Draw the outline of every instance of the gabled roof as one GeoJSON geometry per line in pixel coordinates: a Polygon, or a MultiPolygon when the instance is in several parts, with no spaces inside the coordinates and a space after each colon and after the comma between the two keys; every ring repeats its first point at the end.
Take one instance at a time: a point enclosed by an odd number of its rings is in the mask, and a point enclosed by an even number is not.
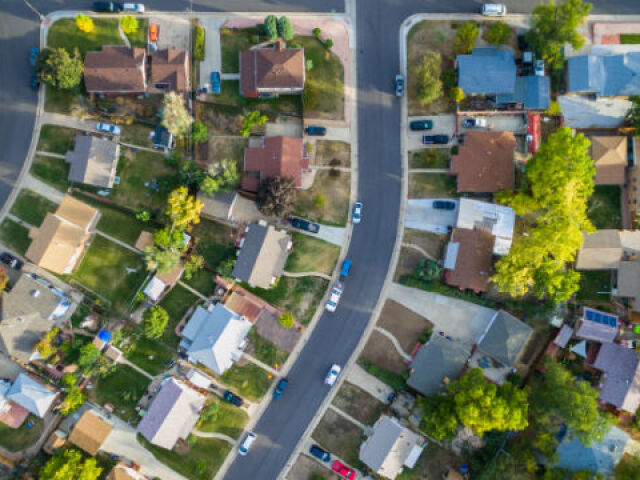
{"type": "Polygon", "coordinates": [[[595,183],[598,185],[621,185],[626,183],[627,151],[627,137],[623,136],[591,136],[591,154],[596,170],[595,183]]]}
{"type": "Polygon", "coordinates": [[[203,204],[203,208],[201,214],[210,217],[216,218],[229,219],[232,215],[233,208],[237,198],[237,194],[235,190],[230,191],[221,191],[217,192],[212,196],[207,195],[202,192],[197,193],[197,197],[203,204]]]}
{"type": "Polygon", "coordinates": [[[494,47],[473,48],[471,55],[458,55],[456,59],[458,71],[458,85],[467,95],[482,94],[488,95],[505,94],[510,94],[515,91],[516,77],[516,68],[513,54],[507,50],[501,50],[494,47]]]}
{"type": "Polygon", "coordinates": [[[563,324],[561,328],[556,335],[553,341],[555,345],[561,348],[565,348],[571,339],[573,335],[573,328],[567,324],[563,324]]]}
{"type": "Polygon", "coordinates": [[[506,367],[512,367],[517,361],[533,333],[533,329],[522,322],[517,318],[503,310],[501,310],[495,313],[487,328],[478,341],[478,348],[483,352],[499,362],[506,367]]]}
{"type": "Polygon", "coordinates": [[[189,66],[188,55],[185,50],[171,49],[166,49],[153,52],[151,59],[151,80],[153,84],[166,84],[169,86],[167,90],[182,92],[187,90],[189,86],[189,66]]]}
{"type": "Polygon", "coordinates": [[[489,231],[496,237],[493,252],[496,255],[505,255],[510,251],[515,223],[515,213],[513,209],[509,207],[463,197],[459,199],[459,203],[458,214],[455,227],[460,228],[469,229],[480,228],[489,231]]]}
{"type": "Polygon", "coordinates": [[[487,132],[478,131],[465,133],[464,143],[459,146],[458,154],[452,156],[451,163],[451,172],[457,176],[457,192],[494,192],[513,189],[515,185],[514,153],[516,145],[515,136],[510,132],[487,132]]]}
{"type": "Polygon", "coordinates": [[[618,268],[623,252],[620,235],[617,230],[609,229],[603,229],[590,234],[583,233],[583,246],[578,252],[576,262],[576,269],[581,270],[613,270],[618,268]]]}
{"type": "Polygon", "coordinates": [[[484,291],[488,289],[490,277],[493,270],[493,252],[495,237],[484,229],[474,228],[473,230],[456,228],[452,232],[450,241],[447,247],[445,258],[445,266],[448,270],[445,275],[446,283],[462,289],[470,289],[476,291],[484,291]]]}
{"type": "Polygon", "coordinates": [[[7,393],[6,398],[14,402],[42,419],[50,408],[57,395],[55,392],[51,391],[25,374],[20,373],[7,393]]]}
{"type": "Polygon", "coordinates": [[[516,76],[515,89],[512,94],[503,94],[497,96],[496,103],[502,104],[515,103],[522,103],[525,109],[544,110],[548,108],[550,103],[550,76],[530,75],[528,76],[516,76]]]}
{"type": "Polygon", "coordinates": [[[632,260],[630,261],[620,261],[617,273],[617,288],[615,291],[615,297],[630,298],[632,301],[632,308],[634,312],[640,311],[640,262],[637,260],[632,260]]]}
{"type": "Polygon", "coordinates": [[[178,379],[172,377],[164,382],[159,392],[153,400],[147,412],[138,426],[137,431],[153,444],[171,451],[179,439],[186,439],[195,425],[206,400],[205,396],[197,392],[178,379]]]}
{"type": "Polygon", "coordinates": [[[568,62],[568,92],[592,92],[599,96],[630,96],[640,94],[640,52],[629,52],[624,54],[612,55],[588,55],[569,57],[568,62]]]}
{"type": "Polygon", "coordinates": [[[104,46],[101,51],[86,52],[84,64],[84,78],[86,89],[89,93],[141,93],[146,91],[147,85],[145,66],[146,62],[146,54],[144,48],[131,48],[123,46],[104,46]]]}
{"type": "Polygon", "coordinates": [[[252,325],[249,321],[233,312],[222,304],[218,303],[210,311],[199,306],[193,314],[183,330],[183,341],[181,345],[187,348],[187,354],[190,361],[202,364],[221,376],[243,354],[241,347],[252,325]]]}
{"type": "Polygon", "coordinates": [[[70,165],[69,180],[73,182],[106,188],[110,188],[113,186],[119,154],[119,146],[118,142],[104,137],[84,135],[77,135],[75,141],[75,147],[73,151],[67,152],[65,159],[70,165]]]}
{"type": "Polygon", "coordinates": [[[565,468],[574,472],[582,470],[589,470],[595,473],[599,473],[605,476],[605,478],[611,478],[615,468],[625,452],[625,448],[630,439],[629,435],[617,427],[613,426],[607,433],[602,441],[596,441],[587,447],[576,437],[567,436],[557,449],[558,459],[557,467],[565,468]]]}
{"type": "Polygon", "coordinates": [[[263,145],[256,147],[246,147],[244,157],[244,169],[245,175],[241,182],[241,189],[252,192],[257,192],[261,180],[270,177],[292,177],[297,188],[302,185],[302,171],[309,168],[309,158],[303,156],[303,142],[301,138],[279,136],[264,138],[263,145]]]}
{"type": "Polygon", "coordinates": [[[640,406],[640,364],[637,352],[633,349],[627,348],[615,343],[603,343],[592,367],[604,372],[604,380],[601,384],[600,400],[630,413],[635,413],[640,406]]]}
{"type": "Polygon", "coordinates": [[[96,455],[104,442],[113,429],[112,425],[89,410],[86,410],[83,414],[79,421],[75,425],[68,440],[92,456],[96,455]]]}
{"type": "Polygon", "coordinates": [[[276,42],[273,47],[248,49],[239,53],[241,86],[241,93],[246,96],[251,96],[261,91],[266,92],[281,89],[291,89],[300,90],[304,89],[305,71],[304,50],[300,48],[288,48],[281,42],[276,42]]]}

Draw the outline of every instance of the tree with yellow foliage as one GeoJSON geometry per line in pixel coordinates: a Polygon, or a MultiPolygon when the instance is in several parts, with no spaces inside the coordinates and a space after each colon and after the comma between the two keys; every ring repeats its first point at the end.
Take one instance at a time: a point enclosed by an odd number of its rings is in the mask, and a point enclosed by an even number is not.
{"type": "Polygon", "coordinates": [[[89,17],[83,14],[77,14],[75,17],[75,21],[77,28],[86,33],[90,33],[95,30],[95,26],[93,20],[89,17]]]}

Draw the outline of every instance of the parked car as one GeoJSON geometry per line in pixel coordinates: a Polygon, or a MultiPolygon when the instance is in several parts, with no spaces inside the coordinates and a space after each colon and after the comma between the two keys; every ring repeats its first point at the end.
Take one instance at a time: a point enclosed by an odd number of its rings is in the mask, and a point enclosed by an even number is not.
{"type": "Polygon", "coordinates": [[[425,144],[448,144],[449,142],[449,137],[450,136],[441,134],[442,135],[424,135],[422,139],[422,143],[425,144]]]}
{"type": "Polygon", "coordinates": [[[307,126],[304,130],[305,134],[311,136],[325,136],[327,131],[325,127],[319,126],[307,126]]]}
{"type": "Polygon", "coordinates": [[[331,454],[317,445],[312,445],[310,448],[309,452],[315,457],[320,460],[325,462],[329,462],[331,459],[331,454]]]}
{"type": "Polygon", "coordinates": [[[403,95],[404,91],[405,80],[403,76],[399,74],[396,74],[395,79],[395,92],[396,96],[400,97],[403,95]]]}
{"type": "Polygon", "coordinates": [[[40,48],[34,47],[30,49],[29,60],[29,62],[32,67],[35,67],[37,58],[40,52],[40,48]]]}
{"type": "Polygon", "coordinates": [[[355,202],[353,207],[352,222],[355,224],[359,224],[361,221],[363,204],[360,202],[355,202]]]}
{"type": "Polygon", "coordinates": [[[544,76],[545,74],[545,67],[543,59],[539,59],[534,61],[534,72],[536,76],[544,76]]]}
{"type": "Polygon", "coordinates": [[[216,93],[216,94],[221,92],[221,86],[220,73],[216,71],[211,73],[211,89],[212,93],[216,93]]]}
{"type": "Polygon", "coordinates": [[[278,383],[273,393],[273,399],[277,399],[281,397],[288,384],[288,379],[284,378],[282,378],[278,383]]]}
{"type": "Polygon", "coordinates": [[[143,4],[135,3],[124,3],[123,6],[123,11],[128,12],[140,13],[144,13],[145,11],[145,7],[143,4]]]}
{"type": "Polygon", "coordinates": [[[410,122],[409,126],[411,131],[429,130],[433,128],[433,121],[429,120],[415,120],[410,122]]]}
{"type": "Polygon", "coordinates": [[[111,124],[101,122],[96,125],[96,128],[98,131],[114,135],[120,135],[121,133],[121,128],[118,126],[111,124]]]}
{"type": "Polygon", "coordinates": [[[313,233],[319,233],[320,225],[301,218],[291,216],[289,219],[290,224],[295,228],[313,233]]]}
{"type": "Polygon", "coordinates": [[[324,382],[326,385],[330,386],[334,385],[336,381],[341,370],[340,366],[336,364],[333,364],[326,376],[324,382]]]}
{"type": "Polygon", "coordinates": [[[456,208],[456,204],[454,201],[442,200],[435,200],[434,202],[433,200],[432,208],[437,209],[449,210],[453,210],[456,208]]]}
{"type": "Polygon", "coordinates": [[[330,296],[325,307],[326,310],[330,312],[335,312],[335,311],[340,300],[341,296],[343,292],[343,285],[341,281],[337,281],[334,285],[330,293],[330,296]]]}
{"type": "Polygon", "coordinates": [[[3,252],[0,256],[0,262],[18,271],[20,271],[24,265],[24,262],[23,262],[14,256],[7,252],[3,252]]]}
{"type": "Polygon", "coordinates": [[[505,16],[507,12],[506,5],[502,4],[487,3],[487,4],[482,5],[481,14],[485,16],[505,16]]]}
{"type": "Polygon", "coordinates": [[[34,74],[31,75],[30,80],[30,85],[33,90],[37,90],[38,89],[40,85],[40,81],[38,75],[34,73],[34,74]]]}
{"type": "Polygon", "coordinates": [[[341,278],[343,278],[347,277],[350,271],[352,265],[352,261],[348,258],[345,258],[342,265],[340,274],[341,278]]]}
{"type": "Polygon", "coordinates": [[[115,13],[123,11],[123,5],[118,2],[93,2],[93,10],[100,13],[115,13]]]}
{"type": "Polygon", "coordinates": [[[340,461],[335,460],[332,466],[332,470],[336,472],[341,476],[350,480],[355,480],[355,471],[340,462],[340,461]]]}
{"type": "Polygon", "coordinates": [[[247,436],[241,444],[238,449],[238,453],[243,456],[247,455],[248,452],[257,437],[256,434],[252,432],[248,432],[247,436]]]}
{"type": "Polygon", "coordinates": [[[159,25],[157,24],[150,24],[149,27],[149,42],[156,43],[159,35],[159,25]]]}
{"type": "Polygon", "coordinates": [[[485,118],[477,118],[471,117],[473,118],[468,118],[463,120],[462,125],[465,128],[485,128],[489,126],[488,120],[485,118]]]}
{"type": "Polygon", "coordinates": [[[238,407],[242,406],[244,402],[242,398],[236,395],[232,392],[228,390],[227,390],[223,392],[223,399],[228,402],[238,407]]]}

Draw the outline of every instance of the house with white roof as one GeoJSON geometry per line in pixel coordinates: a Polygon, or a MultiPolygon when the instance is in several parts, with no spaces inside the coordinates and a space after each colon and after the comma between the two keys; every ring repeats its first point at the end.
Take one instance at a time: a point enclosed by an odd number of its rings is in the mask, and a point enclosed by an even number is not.
{"type": "Polygon", "coordinates": [[[43,418],[49,410],[57,397],[57,393],[52,391],[25,374],[21,373],[16,379],[6,393],[4,398],[22,407],[37,416],[43,418]]]}
{"type": "Polygon", "coordinates": [[[478,228],[489,232],[495,236],[495,240],[493,250],[494,255],[505,255],[509,252],[512,242],[515,223],[515,211],[509,207],[463,197],[459,199],[459,203],[458,214],[455,227],[459,229],[466,229],[471,230],[478,228]]]}

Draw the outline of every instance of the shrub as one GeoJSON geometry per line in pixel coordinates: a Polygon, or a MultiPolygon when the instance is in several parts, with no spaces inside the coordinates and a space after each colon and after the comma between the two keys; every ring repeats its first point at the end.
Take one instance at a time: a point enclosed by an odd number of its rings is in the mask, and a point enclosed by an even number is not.
{"type": "Polygon", "coordinates": [[[264,33],[269,39],[273,39],[277,38],[278,34],[278,26],[277,17],[274,15],[269,15],[265,18],[264,25],[264,33]]]}
{"type": "Polygon", "coordinates": [[[288,329],[292,328],[294,325],[294,319],[291,313],[283,313],[279,318],[279,323],[284,327],[288,329]]]}
{"type": "Polygon", "coordinates": [[[333,39],[328,39],[325,41],[325,45],[327,49],[331,49],[332,48],[334,44],[332,40],[333,39]]]}
{"type": "Polygon", "coordinates": [[[455,50],[457,54],[466,54],[471,52],[475,43],[476,39],[478,35],[478,26],[474,23],[466,23],[457,30],[455,40],[455,50]]]}
{"type": "Polygon", "coordinates": [[[320,36],[320,35],[322,31],[320,28],[317,27],[312,30],[313,35],[317,37],[320,36]]]}
{"type": "Polygon", "coordinates": [[[313,197],[313,203],[315,208],[318,209],[324,209],[324,208],[326,204],[326,199],[324,195],[322,194],[318,194],[313,197]]]}
{"type": "Polygon", "coordinates": [[[560,105],[557,101],[553,100],[554,101],[551,101],[549,106],[545,113],[550,116],[554,116],[562,114],[562,109],[560,105]]]}
{"type": "Polygon", "coordinates": [[[138,29],[139,25],[137,19],[131,15],[127,15],[122,17],[120,23],[121,27],[125,34],[131,34],[135,33],[138,29]]]}
{"type": "Polygon", "coordinates": [[[289,41],[293,39],[295,35],[294,29],[289,18],[285,16],[281,16],[278,22],[277,29],[279,34],[285,41],[289,41]]]}
{"type": "Polygon", "coordinates": [[[451,99],[452,100],[456,103],[460,103],[465,97],[465,95],[462,89],[458,87],[455,87],[450,90],[449,95],[451,99]]]}
{"type": "Polygon", "coordinates": [[[251,40],[253,44],[257,44],[260,43],[260,39],[259,35],[255,34],[257,35],[252,35],[251,40]]]}
{"type": "Polygon", "coordinates": [[[205,143],[208,139],[208,128],[206,124],[199,121],[195,121],[192,126],[192,135],[194,143],[205,143]]]}
{"type": "Polygon", "coordinates": [[[430,338],[433,332],[432,328],[426,327],[420,337],[419,342],[423,344],[426,344],[430,338]]]}
{"type": "Polygon", "coordinates": [[[457,82],[457,73],[455,69],[450,69],[442,72],[441,78],[443,84],[445,88],[449,89],[455,87],[457,82]]]}
{"type": "Polygon", "coordinates": [[[81,14],[77,14],[75,17],[75,21],[77,28],[86,33],[94,32],[95,26],[93,20],[89,17],[85,15],[81,14]]]}
{"type": "Polygon", "coordinates": [[[204,60],[205,56],[205,29],[200,25],[195,26],[194,39],[194,59],[200,61],[204,60]]]}
{"type": "Polygon", "coordinates": [[[443,88],[441,78],[441,55],[432,51],[427,51],[421,62],[414,67],[414,71],[417,87],[417,93],[416,98],[421,105],[428,105],[442,96],[443,88]]]}
{"type": "Polygon", "coordinates": [[[154,306],[144,311],[143,316],[143,321],[144,333],[147,338],[154,339],[162,336],[168,323],[169,317],[167,312],[162,306],[154,306]]]}
{"type": "Polygon", "coordinates": [[[305,70],[308,72],[312,70],[313,68],[313,60],[309,58],[310,59],[306,59],[305,64],[305,70]]]}
{"type": "Polygon", "coordinates": [[[492,23],[490,27],[488,28],[487,37],[488,42],[493,45],[501,45],[506,43],[511,35],[511,27],[502,21],[499,21],[492,23]]]}

